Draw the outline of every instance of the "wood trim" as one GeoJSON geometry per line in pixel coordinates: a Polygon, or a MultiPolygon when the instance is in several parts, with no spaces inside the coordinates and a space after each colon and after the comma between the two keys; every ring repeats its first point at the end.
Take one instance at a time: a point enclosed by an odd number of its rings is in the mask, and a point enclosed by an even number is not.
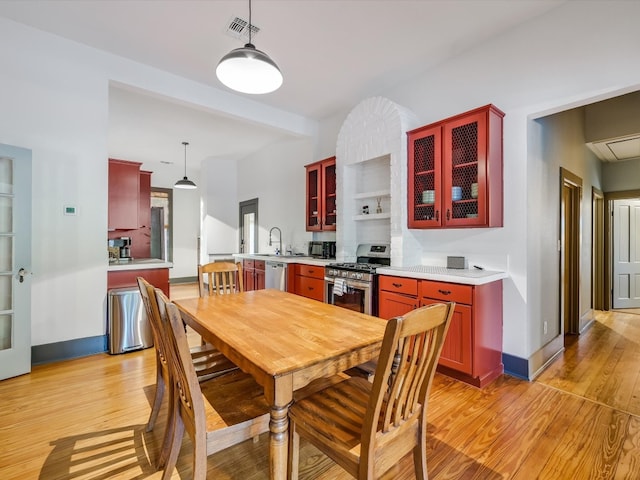
{"type": "Polygon", "coordinates": [[[560,199],[559,230],[561,238],[560,272],[560,295],[559,316],[561,320],[561,332],[578,334],[580,327],[580,267],[581,241],[582,189],[582,178],[560,166],[560,199]],[[565,188],[568,188],[568,200],[571,204],[566,206],[565,197],[565,188]],[[563,227],[565,220],[565,211],[569,212],[568,224],[563,227]]]}
{"type": "Polygon", "coordinates": [[[605,298],[605,260],[606,256],[605,247],[605,230],[604,226],[605,216],[605,209],[604,192],[592,186],[592,264],[591,268],[592,292],[591,305],[592,309],[600,310],[604,310],[605,298]]]}
{"type": "Polygon", "coordinates": [[[533,380],[545,370],[557,357],[563,353],[565,349],[564,344],[564,334],[560,334],[530,356],[528,360],[528,380],[533,380]]]}

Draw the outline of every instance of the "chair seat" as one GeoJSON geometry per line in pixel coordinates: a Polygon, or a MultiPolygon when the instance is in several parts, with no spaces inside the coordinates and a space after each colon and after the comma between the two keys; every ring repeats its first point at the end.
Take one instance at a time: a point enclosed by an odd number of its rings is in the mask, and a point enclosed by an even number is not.
{"type": "Polygon", "coordinates": [[[294,403],[289,409],[289,418],[296,422],[296,429],[314,433],[306,437],[318,448],[328,454],[336,454],[345,459],[349,459],[349,463],[356,467],[360,453],[360,444],[364,418],[371,393],[372,383],[361,377],[352,377],[294,403]],[[327,444],[332,445],[331,451],[327,452],[321,447],[327,444]]]}
{"type": "Polygon", "coordinates": [[[249,375],[238,369],[232,372],[200,384],[201,389],[205,404],[207,440],[207,455],[214,453],[238,443],[238,439],[245,439],[255,437],[269,430],[270,408],[264,397],[264,389],[249,375]]]}

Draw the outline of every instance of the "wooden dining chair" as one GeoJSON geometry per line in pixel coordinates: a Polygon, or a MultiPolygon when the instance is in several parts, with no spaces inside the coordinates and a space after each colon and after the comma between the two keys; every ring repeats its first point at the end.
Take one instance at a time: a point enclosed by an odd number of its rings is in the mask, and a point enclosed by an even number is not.
{"type": "Polygon", "coordinates": [[[393,318],[387,323],[373,384],[361,377],[355,376],[329,387],[293,404],[289,409],[290,431],[289,468],[292,480],[298,478],[300,436],[306,439],[357,479],[377,479],[412,450],[416,477],[420,480],[427,480],[426,451],[427,401],[438,360],[453,311],[454,303],[431,305],[412,311],[404,316],[393,318]]]}
{"type": "MultiPolygon", "coordinates": [[[[139,276],[137,280],[143,303],[151,327],[156,357],[156,381],[154,399],[146,430],[148,432],[153,430],[160,410],[167,386],[171,384],[167,355],[167,337],[162,326],[154,286],[139,276]]],[[[202,345],[190,349],[190,356],[198,381],[204,381],[228,373],[238,368],[220,352],[211,346],[202,345]]],[[[164,443],[157,464],[158,468],[162,468],[168,454],[170,438],[166,426],[164,443]]]]}
{"type": "MultiPolygon", "coordinates": [[[[243,281],[242,264],[239,262],[235,263],[231,262],[214,262],[203,265],[198,265],[198,273],[199,293],[200,297],[204,297],[208,295],[240,293],[244,291],[243,281]]],[[[204,346],[208,345],[205,340],[201,338],[201,344],[204,346]]]]}
{"type": "Polygon", "coordinates": [[[168,333],[169,343],[168,353],[173,389],[172,422],[171,429],[172,441],[163,474],[163,480],[171,478],[177,460],[185,430],[191,438],[193,449],[193,471],[190,477],[196,480],[206,479],[207,456],[269,431],[270,408],[265,399],[263,388],[249,375],[237,369],[227,374],[199,383],[192,363],[186,336],[180,314],[176,306],[168,300],[161,290],[156,289],[156,296],[162,324],[168,333]]]}
{"type": "Polygon", "coordinates": [[[202,265],[198,265],[198,276],[200,297],[204,297],[208,293],[209,295],[218,294],[227,294],[240,292],[244,291],[243,283],[242,266],[240,262],[235,263],[229,262],[215,262],[202,265]]]}

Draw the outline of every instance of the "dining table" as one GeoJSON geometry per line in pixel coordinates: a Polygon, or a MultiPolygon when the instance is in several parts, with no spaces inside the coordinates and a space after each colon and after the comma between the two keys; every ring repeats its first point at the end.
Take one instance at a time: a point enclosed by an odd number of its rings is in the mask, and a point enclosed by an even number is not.
{"type": "Polygon", "coordinates": [[[287,478],[287,466],[289,434],[288,409],[294,399],[294,393],[315,380],[332,376],[378,357],[387,321],[382,319],[280,290],[267,289],[250,291],[229,295],[215,295],[175,300],[184,322],[219,350],[244,371],[252,375],[263,388],[265,397],[270,406],[269,463],[271,480],[283,480],[287,478]]]}

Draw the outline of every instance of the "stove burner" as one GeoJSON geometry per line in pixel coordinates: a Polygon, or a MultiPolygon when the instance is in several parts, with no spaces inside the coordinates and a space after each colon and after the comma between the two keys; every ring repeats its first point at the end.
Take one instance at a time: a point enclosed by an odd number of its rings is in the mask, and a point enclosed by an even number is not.
{"type": "Polygon", "coordinates": [[[382,264],[364,263],[356,263],[353,262],[349,263],[333,263],[326,266],[331,268],[335,268],[344,270],[357,271],[363,271],[371,273],[375,272],[376,268],[382,266],[382,264]]]}

